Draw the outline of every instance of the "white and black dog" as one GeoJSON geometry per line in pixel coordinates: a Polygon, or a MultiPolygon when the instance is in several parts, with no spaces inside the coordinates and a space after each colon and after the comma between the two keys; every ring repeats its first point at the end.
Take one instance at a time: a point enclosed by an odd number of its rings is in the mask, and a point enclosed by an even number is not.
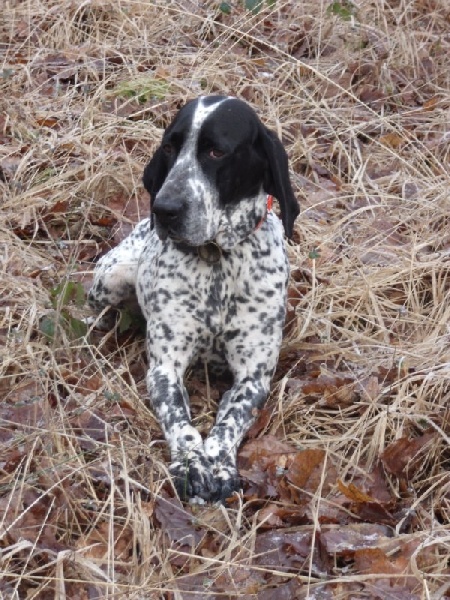
{"type": "Polygon", "coordinates": [[[144,171],[143,182],[151,198],[151,217],[139,223],[129,237],[99,261],[89,295],[90,304],[96,311],[109,305],[119,308],[137,299],[147,322],[147,349],[149,364],[147,383],[152,409],[158,418],[171,450],[171,472],[179,495],[184,499],[197,496],[206,500],[223,501],[239,488],[236,460],[238,446],[266,400],[278,358],[286,309],[289,268],[282,231],[290,238],[299,209],[289,179],[287,154],[277,136],[263,125],[253,110],[244,102],[233,97],[209,96],[191,101],[180,110],[165,132],[161,144],[144,171]],[[233,376],[233,386],[221,399],[215,424],[205,441],[191,423],[189,400],[183,381],[186,369],[196,359],[223,359],[233,376]],[[273,195],[278,199],[282,223],[270,209],[267,199],[273,195]]]}

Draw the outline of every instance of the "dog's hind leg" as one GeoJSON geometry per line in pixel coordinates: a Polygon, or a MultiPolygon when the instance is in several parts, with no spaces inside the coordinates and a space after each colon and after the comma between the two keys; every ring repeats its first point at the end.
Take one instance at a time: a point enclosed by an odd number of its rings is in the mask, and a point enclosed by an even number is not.
{"type": "Polygon", "coordinates": [[[128,237],[123,240],[120,244],[101,258],[95,267],[93,284],[88,294],[88,303],[95,312],[99,312],[108,306],[115,308],[122,308],[127,307],[133,310],[138,310],[136,295],[136,278],[140,258],[145,245],[149,241],[150,231],[150,222],[148,218],[139,223],[128,237]]]}

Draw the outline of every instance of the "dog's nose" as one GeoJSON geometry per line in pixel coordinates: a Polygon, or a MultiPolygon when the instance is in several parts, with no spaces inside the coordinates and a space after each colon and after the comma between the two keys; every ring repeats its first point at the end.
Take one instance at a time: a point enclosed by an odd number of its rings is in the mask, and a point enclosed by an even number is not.
{"type": "Polygon", "coordinates": [[[184,205],[183,200],[178,198],[170,198],[165,197],[161,198],[157,197],[152,207],[152,211],[161,225],[169,230],[174,230],[178,223],[182,213],[184,205]]]}

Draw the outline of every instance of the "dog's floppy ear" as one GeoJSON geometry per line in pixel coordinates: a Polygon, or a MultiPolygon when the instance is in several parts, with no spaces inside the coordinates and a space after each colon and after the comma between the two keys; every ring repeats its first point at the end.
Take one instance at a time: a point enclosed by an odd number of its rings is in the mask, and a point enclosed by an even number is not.
{"type": "MultiPolygon", "coordinates": [[[[151,159],[144,169],[143,178],[143,184],[150,196],[150,207],[152,208],[156,195],[161,188],[168,174],[168,168],[161,145],[159,146],[151,159]]],[[[152,223],[153,227],[153,220],[151,215],[152,223]]]]}
{"type": "Polygon", "coordinates": [[[281,211],[281,218],[287,238],[292,238],[293,228],[294,222],[300,211],[298,202],[294,195],[291,184],[289,174],[288,157],[283,145],[275,133],[270,130],[261,124],[260,138],[263,150],[266,156],[268,162],[269,168],[265,178],[263,186],[266,193],[273,196],[278,200],[281,211]]]}

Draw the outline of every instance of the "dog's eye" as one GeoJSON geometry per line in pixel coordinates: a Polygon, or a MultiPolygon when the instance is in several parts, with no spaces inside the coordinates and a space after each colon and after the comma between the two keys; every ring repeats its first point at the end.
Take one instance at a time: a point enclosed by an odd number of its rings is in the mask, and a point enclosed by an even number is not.
{"type": "Polygon", "coordinates": [[[175,150],[173,146],[171,144],[167,143],[162,146],[162,148],[163,152],[167,155],[171,155],[175,150]]]}
{"type": "Polygon", "coordinates": [[[209,156],[214,159],[219,159],[225,156],[225,152],[222,151],[216,148],[211,148],[209,151],[209,156]]]}

